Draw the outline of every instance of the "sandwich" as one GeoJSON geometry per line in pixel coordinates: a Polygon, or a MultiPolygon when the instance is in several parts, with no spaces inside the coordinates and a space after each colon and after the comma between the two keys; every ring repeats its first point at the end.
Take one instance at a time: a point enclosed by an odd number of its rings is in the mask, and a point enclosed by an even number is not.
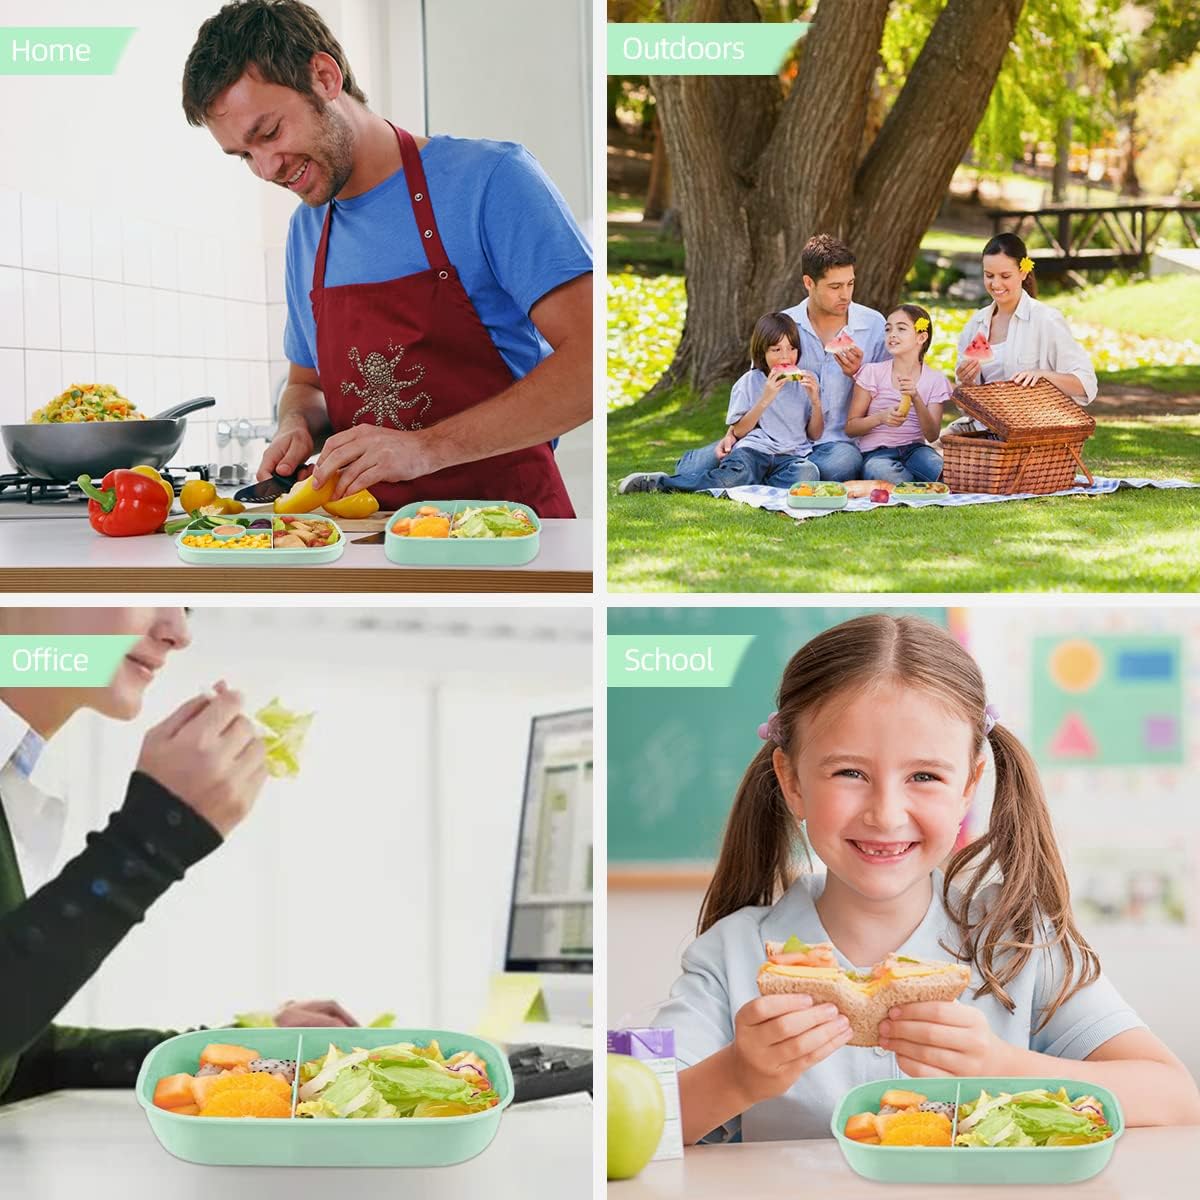
{"type": "Polygon", "coordinates": [[[970,969],[965,965],[890,954],[868,972],[853,972],[839,966],[831,942],[809,945],[792,936],[784,943],[767,941],[765,945],[767,958],[760,969],[757,980],[760,994],[808,994],[815,1003],[832,1003],[850,1022],[852,1034],[848,1045],[870,1047],[879,1045],[878,1027],[891,1007],[921,1001],[951,1001],[957,999],[969,984],[970,969]]]}

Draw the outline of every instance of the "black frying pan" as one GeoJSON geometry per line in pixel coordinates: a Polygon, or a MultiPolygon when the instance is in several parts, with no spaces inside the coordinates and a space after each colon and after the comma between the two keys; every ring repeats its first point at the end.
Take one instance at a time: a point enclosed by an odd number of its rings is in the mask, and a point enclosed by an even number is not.
{"type": "Polygon", "coordinates": [[[146,420],[7,424],[0,427],[5,449],[17,468],[37,478],[70,481],[84,473],[98,480],[111,470],[142,465],[163,468],[179,448],[186,430],[185,413],[215,405],[214,397],[200,397],[177,404],[146,420]]]}

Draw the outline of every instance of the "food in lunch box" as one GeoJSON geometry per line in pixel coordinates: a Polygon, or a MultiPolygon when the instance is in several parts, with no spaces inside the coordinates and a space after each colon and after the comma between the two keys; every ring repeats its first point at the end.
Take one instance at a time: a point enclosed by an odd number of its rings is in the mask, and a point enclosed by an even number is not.
{"type": "Polygon", "coordinates": [[[794,496],[817,497],[838,497],[847,495],[846,487],[842,484],[834,481],[818,481],[793,484],[789,489],[789,493],[794,496]]]}
{"type": "Polygon", "coordinates": [[[445,1058],[436,1040],[424,1046],[403,1042],[370,1050],[356,1048],[348,1054],[331,1044],[325,1056],[301,1064],[296,1117],[301,1118],[393,1118],[458,1116],[486,1110],[499,1103],[499,1097],[488,1077],[486,1062],[479,1056],[466,1050],[445,1058]]]}
{"type": "Polygon", "coordinates": [[[857,349],[857,345],[845,328],[839,334],[824,345],[824,351],[836,355],[852,349],[857,349]]]}
{"type": "Polygon", "coordinates": [[[892,490],[897,495],[922,495],[949,494],[949,489],[947,485],[939,481],[932,482],[918,481],[910,481],[896,484],[892,490]]]}
{"type": "Polygon", "coordinates": [[[1086,1145],[1114,1136],[1100,1101],[1088,1094],[1072,1101],[1064,1087],[1053,1093],[1041,1088],[1015,1094],[1001,1093],[992,1097],[985,1089],[975,1100],[959,1104],[929,1101],[923,1093],[892,1088],[881,1096],[878,1113],[864,1112],[849,1116],[843,1131],[844,1137],[862,1144],[889,1146],[951,1146],[962,1147],[1025,1147],[1086,1145]]]}
{"type": "Polygon", "coordinates": [[[135,404],[123,396],[111,384],[73,384],[43,407],[36,409],[30,418],[30,423],[71,423],[105,421],[144,420],[146,415],[137,411],[135,404]]]}
{"type": "Polygon", "coordinates": [[[760,968],[757,981],[761,995],[784,993],[807,994],[817,1003],[833,1003],[850,1022],[852,1033],[849,1046],[875,1046],[879,1044],[878,1026],[891,1007],[919,1001],[949,1001],[957,999],[969,982],[970,972],[968,966],[892,954],[863,974],[839,967],[831,942],[809,945],[792,936],[786,943],[765,942],[767,960],[760,968]]]}
{"type": "Polygon", "coordinates": [[[296,1066],[295,1060],[265,1059],[253,1048],[212,1042],[201,1051],[196,1073],[179,1073],[158,1079],[152,1100],[156,1106],[182,1115],[208,1117],[289,1117],[296,1066]]]}
{"type": "Polygon", "coordinates": [[[264,738],[268,773],[275,778],[296,776],[299,772],[298,757],[314,717],[313,713],[295,713],[283,707],[277,698],[272,698],[271,702],[254,714],[255,719],[265,730],[264,738]]]}
{"type": "Polygon", "coordinates": [[[1063,1087],[1055,1092],[1038,1089],[1013,1094],[1003,1093],[993,1096],[985,1090],[973,1101],[960,1104],[955,1145],[973,1147],[1014,1147],[1083,1145],[1105,1140],[1113,1135],[1100,1100],[1087,1094],[1072,1101],[1063,1087]]]}
{"type": "Polygon", "coordinates": [[[317,518],[302,518],[291,515],[273,518],[273,544],[275,548],[308,549],[317,549],[335,544],[338,540],[338,528],[330,522],[317,518]]]}
{"type": "Polygon", "coordinates": [[[169,488],[165,489],[161,477],[152,477],[140,470],[119,469],[107,473],[97,486],[87,474],[79,476],[76,482],[88,497],[88,516],[92,527],[106,536],[136,536],[155,532],[164,525],[170,509],[169,488]]]}
{"type": "Polygon", "coordinates": [[[217,530],[230,528],[226,526],[219,526],[212,530],[186,534],[181,538],[181,543],[194,549],[211,550],[271,550],[271,536],[267,533],[252,532],[238,526],[239,534],[217,537],[217,530]]]}
{"type": "Polygon", "coordinates": [[[411,537],[464,538],[495,538],[528,536],[536,532],[535,524],[523,510],[502,505],[496,505],[465,508],[454,514],[430,505],[419,507],[414,517],[403,517],[396,520],[390,528],[394,535],[411,537]]]}
{"type": "Polygon", "coordinates": [[[981,330],[971,340],[961,354],[964,359],[977,361],[982,365],[994,361],[994,353],[985,334],[981,330]]]}

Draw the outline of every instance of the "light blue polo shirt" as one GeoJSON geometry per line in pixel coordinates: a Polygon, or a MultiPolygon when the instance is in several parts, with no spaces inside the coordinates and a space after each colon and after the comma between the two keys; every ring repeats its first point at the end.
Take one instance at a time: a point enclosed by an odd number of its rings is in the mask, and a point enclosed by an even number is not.
{"type": "MultiPolygon", "coordinates": [[[[802,339],[800,363],[818,376],[824,419],[824,433],[817,440],[818,445],[830,442],[855,442],[845,434],[845,424],[854,384],[853,378],[845,375],[834,356],[824,351],[824,340],[818,337],[808,317],[808,298],[799,304],[783,311],[796,322],[802,339]]],[[[885,318],[878,312],[865,306],[852,302],[847,313],[847,331],[864,354],[863,363],[882,361],[887,357],[884,344],[885,318]]]]}
{"type": "MultiPolygon", "coordinates": [[[[558,190],[529,152],[515,143],[436,136],[419,151],[444,248],[491,339],[516,379],[527,374],[552,351],[528,315],[537,301],[558,286],[592,270],[592,253],[558,190]]],[[[325,273],[325,286],[384,281],[429,269],[423,243],[416,224],[402,169],[368,191],[345,201],[335,201],[325,273]]],[[[317,246],[328,205],[315,208],[300,203],[291,217],[285,255],[287,314],[283,352],[292,363],[311,368],[317,366],[315,327],[309,295],[317,246]]]]}
{"type": "MultiPolygon", "coordinates": [[[[803,875],[773,907],[747,907],[721,920],[685,949],[682,964],[684,971],[651,1024],[674,1029],[679,1069],[699,1063],[733,1041],[733,1017],[744,1004],[759,997],[757,974],[765,958],[764,941],[783,941],[793,935],[811,944],[830,940],[813,905],[824,887],[825,875],[803,875]]],[[[974,965],[970,985],[958,1000],[982,1009],[993,1031],[1007,1043],[1065,1059],[1082,1060],[1113,1036],[1144,1024],[1103,976],[1067,1000],[1040,1031],[1034,1032],[1042,1011],[1055,995],[1064,970],[1061,952],[1035,951],[1022,971],[1005,988],[1016,1006],[1012,1014],[992,995],[977,999],[973,993],[982,981],[974,965]]],[[[832,1113],[846,1092],[857,1085],[878,1080],[905,1080],[892,1053],[881,1048],[844,1046],[804,1073],[787,1094],[755,1105],[705,1140],[783,1140],[829,1137],[832,1113]]],[[[941,901],[942,872],[933,872],[933,900],[922,923],[895,953],[947,962],[951,957],[938,943],[955,946],[957,939],[941,901]]],[[[998,884],[978,893],[971,918],[996,895],[998,884]]],[[[865,972],[874,964],[846,964],[865,972]]]]}
{"type": "MultiPolygon", "coordinates": [[[[810,395],[800,382],[790,381],[782,385],[775,399],[761,415],[757,425],[738,441],[738,448],[748,448],[768,455],[808,456],[812,449],[812,442],[807,433],[807,424],[812,412],[810,395]]],[[[761,397],[768,376],[757,368],[752,368],[736,381],[731,391],[726,420],[727,425],[733,425],[755,405],[761,397]]]]}

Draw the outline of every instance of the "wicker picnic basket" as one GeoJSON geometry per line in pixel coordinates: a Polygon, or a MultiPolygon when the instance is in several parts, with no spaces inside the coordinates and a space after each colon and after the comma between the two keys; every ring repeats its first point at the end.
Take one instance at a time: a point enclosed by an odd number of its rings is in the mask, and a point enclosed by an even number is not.
{"type": "Polygon", "coordinates": [[[1095,429],[1095,418],[1051,383],[1042,380],[1029,388],[1006,381],[955,388],[953,399],[960,411],[987,426],[989,431],[942,435],[943,477],[951,492],[1007,494],[1024,493],[1046,494],[1073,486],[1077,470],[1083,472],[1090,486],[1094,479],[1080,457],[1083,444],[1095,429]]]}

